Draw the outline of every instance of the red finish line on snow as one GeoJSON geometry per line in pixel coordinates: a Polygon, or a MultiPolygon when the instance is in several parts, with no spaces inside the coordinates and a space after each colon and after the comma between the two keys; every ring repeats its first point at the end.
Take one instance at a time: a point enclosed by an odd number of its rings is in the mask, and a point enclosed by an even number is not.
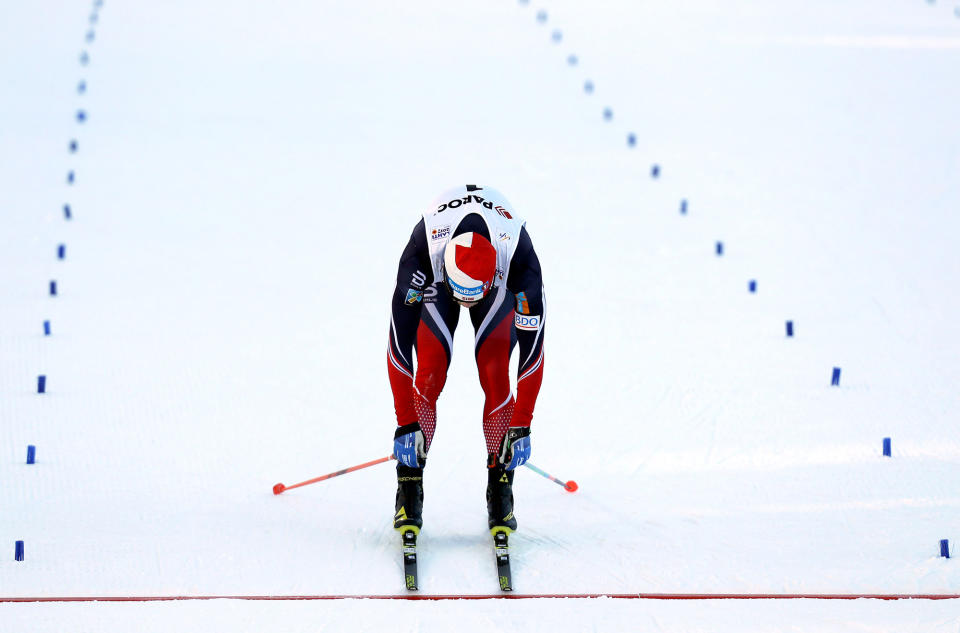
{"type": "Polygon", "coordinates": [[[960,594],[694,594],[672,593],[623,594],[517,594],[504,593],[484,595],[454,594],[347,595],[264,595],[258,596],[238,595],[170,596],[101,596],[77,597],[16,597],[0,598],[0,603],[103,602],[151,602],[229,600],[266,601],[326,601],[349,600],[409,600],[432,601],[473,600],[575,599],[599,599],[682,600],[694,601],[703,600],[795,600],[799,599],[820,600],[937,600],[960,599],[960,594]]]}

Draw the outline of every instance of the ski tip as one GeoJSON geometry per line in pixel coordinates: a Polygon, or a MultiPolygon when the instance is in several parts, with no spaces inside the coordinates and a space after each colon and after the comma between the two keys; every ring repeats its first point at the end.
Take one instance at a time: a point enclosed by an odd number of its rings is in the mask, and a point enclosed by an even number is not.
{"type": "Polygon", "coordinates": [[[285,487],[283,483],[277,483],[277,484],[273,486],[273,493],[274,495],[278,495],[285,491],[285,487]]]}
{"type": "Polygon", "coordinates": [[[574,480],[570,480],[566,482],[564,488],[569,492],[576,492],[578,489],[578,485],[574,480]]]}

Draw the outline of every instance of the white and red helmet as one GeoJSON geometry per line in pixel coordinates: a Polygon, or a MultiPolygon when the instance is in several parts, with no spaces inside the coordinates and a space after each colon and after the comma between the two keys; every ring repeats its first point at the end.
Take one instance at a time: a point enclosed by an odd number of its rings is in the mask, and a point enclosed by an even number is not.
{"type": "Polygon", "coordinates": [[[469,232],[455,236],[446,244],[444,252],[444,268],[447,287],[455,301],[462,304],[473,305],[480,301],[489,291],[492,286],[496,272],[497,253],[495,249],[488,239],[479,233],[469,232]]]}

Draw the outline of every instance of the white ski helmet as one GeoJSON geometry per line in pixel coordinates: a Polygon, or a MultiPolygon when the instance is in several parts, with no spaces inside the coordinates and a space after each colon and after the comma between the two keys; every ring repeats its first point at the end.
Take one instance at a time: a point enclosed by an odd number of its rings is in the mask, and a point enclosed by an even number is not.
{"type": "Polygon", "coordinates": [[[487,238],[476,232],[468,232],[456,236],[449,241],[445,247],[443,259],[446,285],[455,301],[463,305],[471,306],[476,304],[485,296],[492,286],[496,271],[496,250],[487,238]]]}

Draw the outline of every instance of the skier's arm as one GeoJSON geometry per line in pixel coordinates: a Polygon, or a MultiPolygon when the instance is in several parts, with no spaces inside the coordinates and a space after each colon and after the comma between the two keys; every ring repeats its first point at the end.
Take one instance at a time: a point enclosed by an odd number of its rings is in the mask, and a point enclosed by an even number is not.
{"type": "Polygon", "coordinates": [[[510,426],[530,427],[531,422],[542,379],[544,356],[543,352],[544,336],[545,302],[540,264],[527,231],[523,227],[520,234],[518,246],[512,261],[507,287],[516,297],[516,330],[519,350],[519,363],[516,405],[514,409],[510,426]]]}
{"type": "Polygon", "coordinates": [[[391,303],[391,318],[388,348],[388,373],[393,394],[398,425],[407,425],[418,421],[413,405],[414,372],[413,363],[414,344],[420,319],[424,290],[433,282],[423,220],[414,229],[399,262],[396,285],[391,303]]]}

